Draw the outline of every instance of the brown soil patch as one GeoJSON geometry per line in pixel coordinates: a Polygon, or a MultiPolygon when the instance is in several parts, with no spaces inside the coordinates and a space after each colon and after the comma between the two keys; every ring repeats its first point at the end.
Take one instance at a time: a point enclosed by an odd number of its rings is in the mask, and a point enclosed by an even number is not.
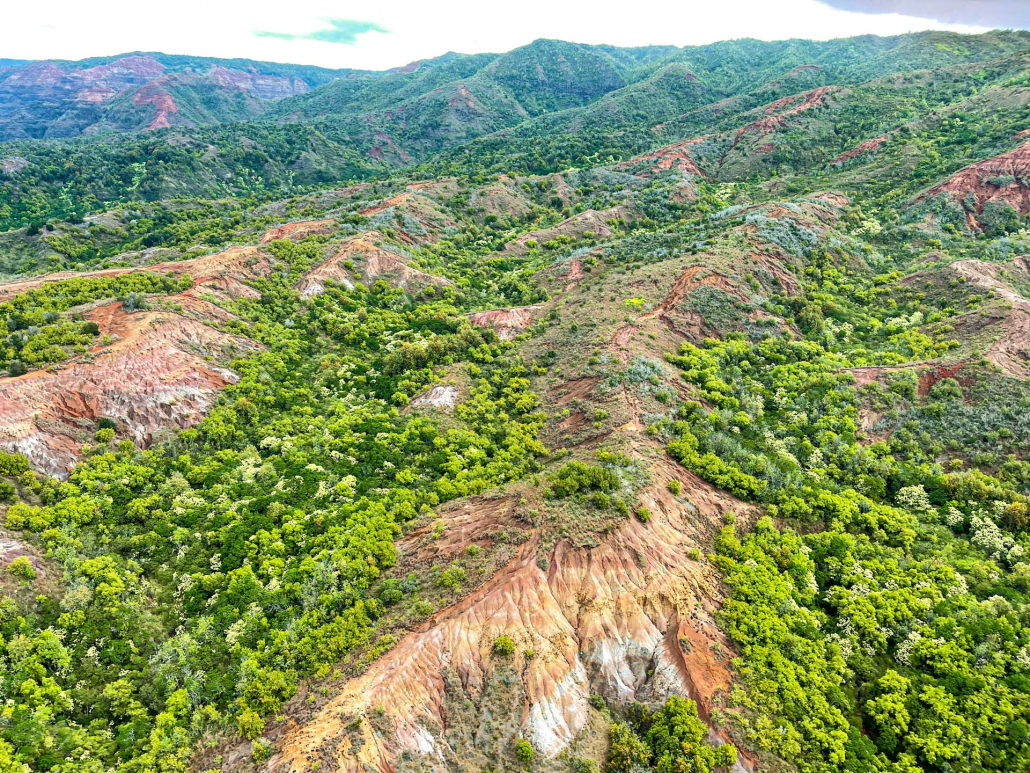
{"type": "Polygon", "coordinates": [[[329,218],[324,220],[306,221],[285,224],[269,231],[262,235],[259,243],[263,245],[281,239],[300,240],[312,235],[329,233],[333,226],[334,221],[329,218]]]}
{"type": "Polygon", "coordinates": [[[544,307],[538,305],[486,311],[472,314],[468,317],[474,326],[495,330],[502,341],[511,340],[529,328],[533,321],[534,314],[544,307]]]}
{"type": "MultiPolygon", "coordinates": [[[[543,569],[536,561],[541,536],[535,528],[510,561],[479,588],[411,632],[364,674],[350,682],[304,723],[290,722],[280,728],[278,750],[265,769],[307,771],[317,761],[321,770],[353,771],[390,770],[403,753],[441,758],[447,751],[439,739],[456,719],[447,708],[450,690],[458,689],[476,703],[491,683],[493,673],[513,659],[526,697],[519,725],[539,754],[551,759],[587,726],[589,694],[596,692],[617,701],[658,700],[673,692],[697,698],[702,716],[707,716],[714,698],[730,688],[730,649],[712,616],[719,604],[715,572],[706,563],[689,559],[691,547],[706,545],[726,509],[747,515],[747,506],[717,491],[663,457],[655,468],[655,483],[642,492],[641,501],[654,515],[648,525],[629,519],[594,547],[579,547],[563,539],[552,549],[543,569]],[[516,642],[516,654],[505,661],[492,653],[493,641],[503,633],[516,642]],[[670,475],[684,482],[684,494],[674,498],[664,486],[670,475]],[[529,646],[536,652],[531,660],[522,655],[529,646]],[[391,729],[383,736],[375,730],[381,724],[391,729]]],[[[511,499],[475,499],[446,509],[444,536],[435,542],[417,531],[401,542],[403,561],[442,562],[489,538],[488,534],[510,522],[511,499]]]]}
{"type": "Polygon", "coordinates": [[[890,134],[886,134],[863,142],[854,148],[843,153],[833,160],[831,164],[842,164],[854,159],[868,152],[875,151],[885,143],[889,138],[890,134]]]}
{"type": "Polygon", "coordinates": [[[966,205],[972,196],[972,210],[966,213],[967,224],[974,229],[980,228],[979,218],[987,202],[1004,202],[1021,214],[1030,213],[1030,187],[1024,181],[1030,180],[1030,141],[1013,150],[990,159],[966,167],[948,179],[916,197],[915,203],[926,201],[943,194],[966,205]]]}
{"type": "Polygon", "coordinates": [[[619,163],[616,168],[623,169],[630,169],[647,166],[646,175],[673,170],[701,177],[706,176],[690,156],[688,148],[698,143],[700,139],[692,138],[663,147],[644,155],[619,163]]]}

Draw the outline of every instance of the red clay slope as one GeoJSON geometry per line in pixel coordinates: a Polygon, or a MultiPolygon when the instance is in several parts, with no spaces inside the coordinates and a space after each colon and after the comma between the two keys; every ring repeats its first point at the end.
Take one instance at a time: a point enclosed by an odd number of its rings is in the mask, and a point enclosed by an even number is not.
{"type": "MultiPolygon", "coordinates": [[[[98,323],[102,334],[115,340],[109,346],[98,345],[89,355],[78,357],[68,363],[18,377],[0,378],[0,447],[24,453],[36,468],[63,477],[74,463],[82,444],[91,440],[99,418],[115,418],[121,436],[146,446],[160,430],[194,426],[206,415],[220,390],[237,377],[221,365],[240,353],[259,348],[253,341],[220,331],[209,324],[233,317],[218,302],[234,298],[258,296],[248,282],[273,271],[272,258],[258,246],[242,246],[186,261],[135,268],[117,268],[85,274],[65,273],[0,285],[0,300],[62,278],[121,274],[135,271],[187,273],[195,282],[185,293],[162,299],[162,305],[177,305],[182,311],[157,310],[129,313],[120,302],[109,302],[87,311],[85,317],[98,323]]],[[[269,232],[265,237],[301,236],[326,230],[328,220],[291,224],[269,232]]]]}
{"type": "Polygon", "coordinates": [[[968,166],[916,198],[916,202],[927,201],[941,195],[946,195],[953,200],[962,202],[967,208],[966,219],[970,228],[979,228],[984,206],[989,202],[1006,203],[1021,214],[1030,214],[1030,142],[1026,142],[1013,150],[990,159],[968,166]]]}

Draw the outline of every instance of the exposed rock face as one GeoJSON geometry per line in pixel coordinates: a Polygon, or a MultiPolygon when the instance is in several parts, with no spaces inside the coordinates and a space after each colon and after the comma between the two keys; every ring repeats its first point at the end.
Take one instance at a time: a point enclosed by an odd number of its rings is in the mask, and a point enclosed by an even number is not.
{"type": "MultiPolygon", "coordinates": [[[[274,270],[271,257],[258,246],[242,246],[187,261],[157,264],[140,269],[116,268],[85,274],[69,272],[0,285],[0,300],[56,280],[86,276],[110,276],[138,271],[186,273],[194,279],[192,288],[165,301],[182,308],[182,313],[156,310],[128,313],[118,301],[101,304],[86,312],[86,318],[98,323],[102,334],[115,340],[110,346],[99,345],[88,355],[58,366],[17,377],[0,379],[0,447],[25,454],[36,468],[58,476],[66,475],[83,444],[91,440],[100,417],[114,418],[123,436],[144,447],[160,429],[192,427],[204,418],[222,388],[236,380],[235,374],[218,364],[260,347],[250,340],[222,332],[208,323],[229,320],[233,315],[218,305],[218,301],[259,295],[247,282],[274,270]]],[[[277,238],[299,238],[324,229],[327,221],[292,223],[264,234],[262,245],[277,238]]]]}
{"type": "Polygon", "coordinates": [[[260,244],[267,244],[273,241],[283,239],[302,239],[312,235],[328,233],[334,221],[330,218],[316,221],[304,221],[285,224],[267,232],[260,238],[260,244]]]}
{"type": "Polygon", "coordinates": [[[753,135],[764,136],[777,129],[785,122],[786,118],[799,114],[822,104],[828,95],[839,89],[834,86],[824,86],[810,91],[777,100],[764,108],[765,117],[759,119],[739,129],[735,140],[735,144],[747,135],[753,135]]]}
{"type": "Polygon", "coordinates": [[[309,92],[310,88],[307,83],[299,78],[288,78],[232,69],[221,66],[214,66],[207,72],[206,77],[210,80],[224,87],[231,87],[251,94],[263,100],[275,100],[309,92]]]}
{"type": "Polygon", "coordinates": [[[704,177],[703,171],[699,168],[690,155],[688,148],[701,142],[703,138],[692,138],[663,147],[644,155],[619,163],[616,168],[632,170],[637,173],[643,172],[647,176],[671,170],[682,172],[693,176],[704,177]]]}
{"type": "MultiPolygon", "coordinates": [[[[728,646],[712,617],[716,605],[715,580],[709,567],[688,557],[689,548],[703,543],[725,510],[748,511],[747,506],[715,490],[667,460],[656,461],[656,478],[671,475],[685,481],[685,493],[677,499],[657,484],[644,491],[642,500],[656,516],[646,525],[630,520],[592,549],[561,540],[548,554],[544,568],[538,564],[540,534],[536,529],[508,564],[477,590],[404,638],[397,646],[321,708],[310,722],[285,728],[268,771],[308,771],[316,761],[321,771],[392,770],[395,759],[404,752],[425,755],[452,768],[460,767],[453,748],[442,739],[451,716],[446,707],[456,700],[474,706],[488,687],[499,657],[492,650],[495,638],[504,633],[516,642],[516,663],[526,699],[520,715],[511,717],[539,752],[553,758],[586,724],[589,695],[596,692],[618,701],[661,700],[672,692],[691,695],[706,718],[714,696],[730,685],[728,646]],[[373,729],[372,719],[393,728],[386,739],[373,729]],[[535,651],[531,660],[522,655],[528,647],[535,651]]],[[[434,561],[447,560],[504,523],[510,502],[467,499],[441,515],[447,523],[443,539],[425,544],[417,531],[400,544],[402,555],[430,549],[434,561]]]]}
{"type": "Polygon", "coordinates": [[[470,315],[469,320],[478,327],[493,329],[502,341],[512,340],[519,334],[526,331],[532,323],[534,313],[543,307],[535,304],[535,306],[517,307],[506,310],[502,309],[480,312],[470,315]]]}
{"type": "Polygon", "coordinates": [[[460,395],[458,388],[452,385],[436,385],[422,394],[412,399],[410,405],[414,408],[432,408],[451,413],[458,403],[460,395]]]}
{"type": "Polygon", "coordinates": [[[89,441],[100,417],[114,418],[125,434],[141,446],[148,444],[157,430],[172,427],[187,428],[201,421],[220,390],[237,379],[231,372],[204,360],[209,355],[225,361],[230,354],[256,348],[252,342],[225,334],[174,313],[157,312],[127,313],[118,302],[95,309],[86,317],[100,323],[103,331],[120,339],[106,349],[95,348],[96,362],[76,362],[61,370],[37,371],[22,377],[0,379],[0,447],[25,454],[36,468],[59,477],[67,474],[84,442],[89,441]]]}
{"type": "Polygon", "coordinates": [[[980,229],[985,206],[991,203],[1009,206],[1021,214],[1030,213],[1030,140],[1011,151],[964,168],[948,179],[925,192],[915,199],[916,203],[930,200],[943,194],[965,207],[967,225],[973,229],[980,229]]]}
{"type": "Polygon", "coordinates": [[[146,129],[153,130],[171,127],[170,116],[178,112],[178,108],[172,96],[165,90],[164,85],[161,81],[153,81],[137,91],[133,99],[133,104],[137,107],[149,106],[153,109],[154,117],[146,129]]]}
{"type": "Polygon", "coordinates": [[[450,280],[423,272],[408,265],[399,255],[377,246],[376,241],[383,239],[382,235],[374,230],[344,240],[336,254],[309,272],[297,286],[302,298],[309,298],[325,291],[325,283],[329,280],[353,289],[355,278],[370,286],[380,278],[407,292],[416,292],[429,286],[442,287],[453,284],[450,280]],[[348,261],[354,266],[353,270],[345,266],[348,261]]]}

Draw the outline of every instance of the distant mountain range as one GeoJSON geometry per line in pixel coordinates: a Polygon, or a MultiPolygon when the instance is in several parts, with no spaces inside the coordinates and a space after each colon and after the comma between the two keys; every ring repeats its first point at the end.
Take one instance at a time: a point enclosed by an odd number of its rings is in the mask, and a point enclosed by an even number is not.
{"type": "Polygon", "coordinates": [[[269,102],[309,91],[336,78],[351,75],[353,71],[239,60],[173,56],[156,53],[135,53],[118,56],[89,59],[76,62],[0,60],[0,140],[65,138],[105,132],[119,132],[210,124],[259,117],[269,102]]]}
{"type": "Polygon", "coordinates": [[[386,176],[401,167],[418,167],[412,175],[539,173],[617,162],[670,143],[692,139],[691,157],[714,179],[737,180],[781,166],[819,168],[864,141],[876,141],[951,100],[975,97],[1017,103],[1029,65],[1030,31],[997,31],[975,36],[933,31],[887,38],[867,36],[829,41],[727,41],[704,46],[621,48],[542,39],[504,54],[449,54],[381,72],[360,71],[143,53],[74,62],[34,62],[0,69],[0,193],[0,231],[27,225],[35,229],[54,219],[77,218],[117,202],[281,193],[386,176]]]}
{"type": "Polygon", "coordinates": [[[692,109],[758,89],[791,93],[829,83],[857,83],[888,73],[986,60],[1030,46],[1030,33],[998,32],[972,38],[946,33],[924,33],[884,38],[869,36],[823,42],[796,40],[776,42],[740,40],[695,47],[654,46],[639,48],[586,45],[542,39],[504,54],[448,54],[382,72],[343,70],[242,60],[137,53],[77,61],[0,62],[0,140],[48,139],[254,121],[309,124],[323,128],[370,160],[402,165],[481,136],[533,121],[558,131],[606,131],[673,119],[692,109]]]}

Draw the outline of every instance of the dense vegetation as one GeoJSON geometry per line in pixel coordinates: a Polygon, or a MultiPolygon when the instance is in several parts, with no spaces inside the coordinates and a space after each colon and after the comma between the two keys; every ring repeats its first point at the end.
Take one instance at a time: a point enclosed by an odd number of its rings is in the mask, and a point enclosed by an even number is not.
{"type": "MultiPolygon", "coordinates": [[[[215,298],[225,314],[206,323],[262,346],[230,365],[238,376],[203,421],[138,449],[115,420],[102,416],[66,481],[34,472],[23,455],[0,453],[3,528],[35,551],[5,564],[0,612],[0,772],[183,772],[218,743],[242,740],[254,765],[272,753],[264,732],[305,684],[363,670],[396,643],[400,626],[422,622],[488,573],[478,545],[449,564],[397,578],[398,539],[420,528],[440,538],[439,507],[458,498],[511,490],[540,536],[539,567],[559,538],[592,548],[620,529],[670,528],[637,498],[656,455],[742,501],[753,518],[727,512],[715,538],[685,553],[720,577],[725,600],[716,617],[732,646],[733,688],[714,699],[709,724],[735,743],[714,745],[694,701],[664,696],[650,707],[590,698],[610,737],[608,760],[547,759],[520,735],[497,766],[621,773],[712,773],[746,752],[764,769],[825,773],[1006,773],[1030,769],[1030,401],[1024,319],[1030,283],[1028,213],[1007,202],[917,195],[964,165],[1010,151],[1026,139],[1027,34],[997,33],[971,38],[947,35],[624,50],[542,41],[504,56],[446,56],[413,70],[339,80],[281,107],[283,120],[69,142],[4,145],[30,164],[0,180],[0,272],[5,274],[189,259],[297,218],[328,218],[328,234],[264,244],[271,269],[239,296],[215,298]],[[365,283],[355,261],[303,299],[297,284],[354,234],[374,230],[382,254],[442,282],[402,281],[389,272],[365,283]],[[506,338],[469,320],[470,312],[530,305],[532,322],[506,338]],[[615,162],[658,145],[700,136],[682,166],[615,162]],[[452,412],[419,409],[416,398],[444,384],[460,395],[452,412]],[[801,111],[775,101],[828,83],[839,87],[801,111]],[[883,137],[871,151],[836,161],[864,141],[883,137]],[[459,80],[475,97],[453,101],[459,80]]],[[[116,299],[129,314],[192,286],[190,274],[137,271],[54,280],[0,301],[0,365],[14,384],[28,371],[88,357],[106,341],[89,308],[116,299]]],[[[496,636],[481,654],[511,664],[534,656],[510,635],[496,636]]],[[[658,481],[699,522],[689,483],[658,481]]],[[[991,187],[1030,185],[1012,174],[991,187]]]]}
{"type": "MultiPolygon", "coordinates": [[[[275,713],[292,694],[300,676],[327,670],[345,653],[368,642],[383,604],[372,592],[379,574],[396,560],[393,542],[404,522],[429,516],[440,502],[478,492],[532,470],[545,451],[535,438],[541,420],[518,358],[473,329],[447,300],[418,306],[384,284],[350,291],[334,290],[303,307],[289,290],[296,273],[310,267],[320,250],[318,241],[297,246],[280,242],[274,251],[291,269],[262,285],[263,302],[239,304],[240,324],[271,349],[236,366],[243,377],[201,427],[185,432],[169,447],[139,454],[130,443],[113,444],[114,430],[99,428],[95,445],[64,484],[21,473],[33,503],[15,503],[5,515],[8,528],[31,530],[65,571],[67,588],[60,601],[42,598],[28,618],[10,601],[4,607],[3,633],[9,657],[3,680],[7,749],[42,770],[94,770],[114,764],[136,771],[185,769],[193,735],[231,715],[245,737],[260,735],[264,717],[275,713]],[[395,405],[433,381],[432,367],[463,362],[475,386],[458,411],[463,427],[444,429],[428,420],[400,415],[395,405]]],[[[12,456],[12,472],[25,470],[12,456]]]]}

